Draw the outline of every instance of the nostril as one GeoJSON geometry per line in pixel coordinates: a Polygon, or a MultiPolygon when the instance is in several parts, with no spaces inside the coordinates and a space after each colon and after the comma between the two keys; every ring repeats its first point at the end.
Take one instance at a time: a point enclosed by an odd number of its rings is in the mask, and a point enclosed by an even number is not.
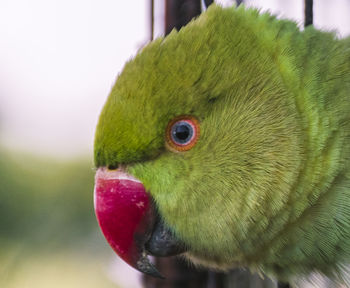
{"type": "Polygon", "coordinates": [[[118,169],[118,165],[108,165],[108,169],[110,170],[114,170],[118,169]]]}

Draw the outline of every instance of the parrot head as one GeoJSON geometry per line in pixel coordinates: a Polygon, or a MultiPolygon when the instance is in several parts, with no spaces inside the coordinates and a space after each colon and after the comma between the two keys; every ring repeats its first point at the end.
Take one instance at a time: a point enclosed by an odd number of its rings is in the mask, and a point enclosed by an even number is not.
{"type": "Polygon", "coordinates": [[[280,43],[276,40],[283,29],[297,30],[296,24],[289,22],[280,22],[268,14],[259,15],[257,10],[241,8],[223,8],[213,5],[197,19],[179,31],[174,31],[166,37],[157,39],[145,47],[130,61],[125,65],[123,72],[119,75],[100,116],[95,137],[95,164],[97,168],[95,191],[95,209],[100,226],[109,243],[119,256],[132,266],[141,271],[156,276],[161,276],[148,260],[147,255],[167,256],[182,253],[193,262],[215,268],[224,269],[237,265],[260,268],[262,256],[272,263],[275,259],[265,258],[274,252],[269,243],[276,240],[287,219],[279,217],[289,201],[289,194],[296,181],[301,163],[302,143],[297,108],[287,88],[283,74],[289,63],[279,59],[280,43]]]}

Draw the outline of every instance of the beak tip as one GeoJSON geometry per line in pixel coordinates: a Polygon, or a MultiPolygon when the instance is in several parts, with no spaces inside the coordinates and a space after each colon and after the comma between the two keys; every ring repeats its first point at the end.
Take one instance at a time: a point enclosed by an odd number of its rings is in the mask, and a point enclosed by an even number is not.
{"type": "Polygon", "coordinates": [[[147,257],[148,256],[143,256],[137,261],[136,266],[137,270],[138,270],[143,273],[157,278],[164,279],[166,278],[155,268],[155,267],[149,260],[147,257]]]}

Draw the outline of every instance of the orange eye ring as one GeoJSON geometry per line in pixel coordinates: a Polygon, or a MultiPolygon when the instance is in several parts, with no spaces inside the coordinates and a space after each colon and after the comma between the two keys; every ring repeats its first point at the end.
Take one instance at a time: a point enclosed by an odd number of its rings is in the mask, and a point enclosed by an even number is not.
{"type": "Polygon", "coordinates": [[[198,140],[200,133],[200,128],[199,121],[195,117],[186,115],[181,115],[183,116],[178,116],[171,120],[168,124],[166,130],[166,143],[168,148],[173,151],[187,151],[191,149],[195,145],[198,140]]]}

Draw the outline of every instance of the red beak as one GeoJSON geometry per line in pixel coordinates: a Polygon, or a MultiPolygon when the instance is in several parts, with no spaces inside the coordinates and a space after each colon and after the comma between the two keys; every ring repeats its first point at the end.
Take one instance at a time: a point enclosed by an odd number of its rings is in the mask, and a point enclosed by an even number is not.
{"type": "Polygon", "coordinates": [[[109,170],[105,168],[99,168],[96,174],[95,181],[95,189],[94,194],[95,210],[98,221],[104,235],[110,245],[113,249],[123,260],[136,269],[144,273],[161,278],[164,278],[149,261],[145,249],[146,242],[150,239],[156,218],[153,204],[150,197],[142,183],[130,175],[120,170],[109,170]]]}

